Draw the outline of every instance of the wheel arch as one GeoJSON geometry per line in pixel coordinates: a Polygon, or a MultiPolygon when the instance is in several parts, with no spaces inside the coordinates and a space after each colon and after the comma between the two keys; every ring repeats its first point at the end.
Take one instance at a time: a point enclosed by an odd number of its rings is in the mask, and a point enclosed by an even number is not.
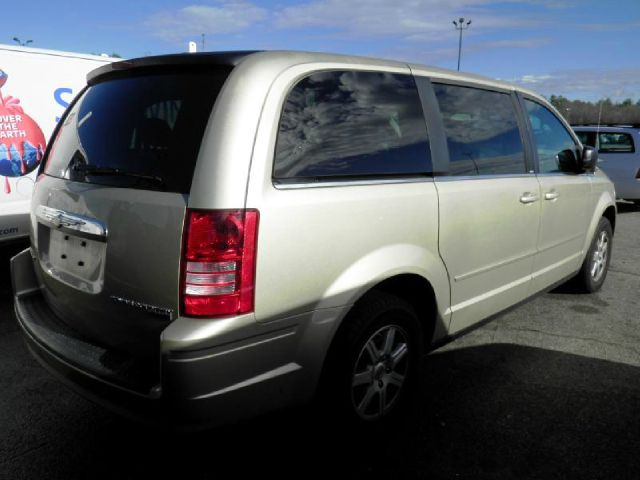
{"type": "Polygon", "coordinates": [[[604,217],[610,222],[612,228],[612,232],[615,233],[615,229],[617,210],[616,211],[615,197],[609,192],[604,192],[599,198],[588,228],[587,234],[585,237],[583,245],[581,263],[583,262],[587,254],[600,219],[604,217]]]}
{"type": "Polygon", "coordinates": [[[611,225],[612,231],[615,235],[616,215],[616,210],[615,206],[611,205],[609,205],[602,214],[602,217],[604,217],[608,219],[611,225]]]}
{"type": "Polygon", "coordinates": [[[423,349],[428,350],[435,339],[446,334],[447,326],[439,314],[436,293],[430,281],[423,276],[413,273],[403,273],[386,278],[371,286],[360,294],[351,307],[346,313],[335,330],[330,342],[327,352],[328,357],[335,342],[349,322],[350,314],[356,305],[366,301],[369,296],[379,292],[383,292],[397,297],[408,303],[415,310],[421,329],[420,338],[423,349]]]}

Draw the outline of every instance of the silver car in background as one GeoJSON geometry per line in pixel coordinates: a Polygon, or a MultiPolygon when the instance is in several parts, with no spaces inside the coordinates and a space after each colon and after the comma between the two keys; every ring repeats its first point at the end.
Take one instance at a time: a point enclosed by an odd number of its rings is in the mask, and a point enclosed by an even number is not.
{"type": "Polygon", "coordinates": [[[582,143],[594,147],[598,150],[598,167],[604,171],[614,184],[618,198],[632,201],[640,206],[640,125],[630,126],[601,126],[593,125],[591,126],[573,126],[574,130],[582,143]]]}
{"type": "Polygon", "coordinates": [[[16,314],[31,352],[48,368],[84,395],[125,414],[198,428],[309,401],[319,395],[334,412],[356,423],[380,421],[395,413],[417,378],[420,354],[458,336],[488,317],[572,277],[587,292],[599,290],[607,274],[617,216],[612,183],[595,168],[597,152],[581,145],[569,127],[541,96],[500,81],[417,65],[359,57],[295,52],[233,52],[149,57],[105,66],[89,74],[87,88],[70,107],[57,128],[38,177],[31,209],[31,247],[11,260],[16,314]]]}

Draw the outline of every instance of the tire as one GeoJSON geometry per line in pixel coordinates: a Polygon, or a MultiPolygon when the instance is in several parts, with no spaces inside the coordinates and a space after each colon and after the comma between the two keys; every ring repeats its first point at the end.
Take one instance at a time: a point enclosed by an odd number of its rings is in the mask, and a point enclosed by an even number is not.
{"type": "Polygon", "coordinates": [[[578,285],[581,290],[591,293],[598,291],[602,287],[608,271],[612,249],[613,235],[611,225],[608,219],[604,218],[600,219],[590,246],[580,271],[576,278],[578,285]]]}
{"type": "Polygon", "coordinates": [[[369,293],[354,306],[338,332],[328,356],[323,374],[320,399],[326,412],[327,406],[334,420],[346,421],[352,425],[377,425],[387,421],[400,411],[417,379],[422,347],[420,326],[416,313],[408,303],[398,297],[382,292],[369,293]]]}

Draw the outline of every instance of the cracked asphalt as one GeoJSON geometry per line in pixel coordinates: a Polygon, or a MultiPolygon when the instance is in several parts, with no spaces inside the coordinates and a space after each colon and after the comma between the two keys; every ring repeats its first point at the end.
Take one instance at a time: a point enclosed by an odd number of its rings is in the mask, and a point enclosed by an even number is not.
{"type": "Polygon", "coordinates": [[[153,430],[117,417],[66,389],[31,358],[21,339],[12,310],[7,260],[15,246],[0,251],[0,479],[142,478],[175,476],[179,478],[310,477],[470,479],[640,479],[640,208],[620,203],[611,267],[602,291],[592,295],[577,294],[564,286],[498,316],[493,321],[425,357],[419,390],[406,412],[394,425],[373,431],[353,432],[317,421],[308,410],[292,410],[199,434],[185,435],[153,430]]]}

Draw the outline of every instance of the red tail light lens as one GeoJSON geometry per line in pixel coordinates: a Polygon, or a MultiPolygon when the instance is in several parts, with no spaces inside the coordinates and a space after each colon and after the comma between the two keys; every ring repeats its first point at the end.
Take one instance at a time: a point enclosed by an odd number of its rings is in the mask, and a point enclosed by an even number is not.
{"type": "Polygon", "coordinates": [[[181,292],[182,298],[182,313],[187,316],[210,317],[241,314],[253,311],[254,301],[256,246],[259,214],[257,210],[248,209],[240,210],[194,210],[188,209],[187,213],[183,251],[181,292]]]}

